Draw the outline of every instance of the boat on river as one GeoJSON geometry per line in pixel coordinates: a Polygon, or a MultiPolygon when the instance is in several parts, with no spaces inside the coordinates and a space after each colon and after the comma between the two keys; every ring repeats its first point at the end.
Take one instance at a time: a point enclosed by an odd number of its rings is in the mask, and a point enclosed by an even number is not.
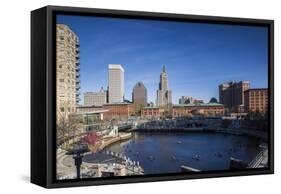
{"type": "Polygon", "coordinates": [[[200,156],[197,154],[193,156],[192,155],[192,159],[198,161],[200,160],[200,156]]]}

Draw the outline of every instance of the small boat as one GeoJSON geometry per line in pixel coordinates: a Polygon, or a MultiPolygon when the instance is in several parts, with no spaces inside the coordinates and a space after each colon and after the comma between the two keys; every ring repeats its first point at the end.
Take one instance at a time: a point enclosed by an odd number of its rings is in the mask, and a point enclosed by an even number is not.
{"type": "Polygon", "coordinates": [[[149,156],[148,158],[151,162],[152,161],[154,160],[153,156],[149,156]]]}
{"type": "Polygon", "coordinates": [[[173,155],[171,158],[175,161],[176,161],[176,157],[173,155]]]}
{"type": "Polygon", "coordinates": [[[200,160],[200,156],[196,154],[196,155],[193,156],[192,159],[198,161],[200,160]]]}
{"type": "Polygon", "coordinates": [[[182,144],[182,141],[177,141],[177,144],[182,144]]]}
{"type": "MultiPolygon", "coordinates": [[[[222,155],[219,151],[218,153],[214,153],[214,156],[221,158],[222,156],[222,155]]],[[[232,147],[230,150],[233,151],[232,147]]]]}

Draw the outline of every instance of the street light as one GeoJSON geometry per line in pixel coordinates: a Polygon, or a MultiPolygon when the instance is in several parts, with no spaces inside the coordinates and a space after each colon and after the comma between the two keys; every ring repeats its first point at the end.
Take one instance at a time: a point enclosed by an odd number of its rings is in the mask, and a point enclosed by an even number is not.
{"type": "Polygon", "coordinates": [[[89,151],[88,146],[86,145],[81,144],[77,144],[65,154],[69,155],[73,155],[73,158],[75,162],[76,169],[77,179],[80,179],[80,170],[82,162],[82,158],[84,157],[83,153],[85,153],[89,151]]]}

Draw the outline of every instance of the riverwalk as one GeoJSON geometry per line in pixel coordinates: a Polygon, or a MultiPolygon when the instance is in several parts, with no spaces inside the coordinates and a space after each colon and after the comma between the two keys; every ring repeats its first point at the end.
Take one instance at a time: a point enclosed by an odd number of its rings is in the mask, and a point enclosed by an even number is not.
{"type": "Polygon", "coordinates": [[[119,133],[118,135],[114,137],[110,137],[104,138],[98,142],[94,145],[89,145],[89,149],[94,153],[102,150],[108,146],[117,142],[127,140],[131,138],[132,136],[132,134],[130,133],[119,133]]]}

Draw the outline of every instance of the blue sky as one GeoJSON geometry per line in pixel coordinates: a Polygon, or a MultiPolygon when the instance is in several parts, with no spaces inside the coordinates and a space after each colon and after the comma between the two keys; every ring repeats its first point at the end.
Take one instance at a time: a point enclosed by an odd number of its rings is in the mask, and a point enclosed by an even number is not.
{"type": "Polygon", "coordinates": [[[107,18],[87,16],[58,16],[57,18],[57,23],[62,23],[67,25],[79,36],[81,53],[80,57],[81,65],[81,94],[87,91],[98,91],[102,85],[105,89],[108,85],[107,70],[108,64],[121,64],[125,70],[125,98],[131,100],[131,94],[133,86],[139,81],[142,81],[148,90],[148,100],[155,103],[159,79],[163,64],[165,64],[174,103],[178,103],[179,97],[185,95],[190,96],[208,101],[212,97],[218,98],[218,84],[234,80],[250,80],[252,88],[257,87],[267,87],[268,45],[267,27],[263,27],[230,25],[189,23],[165,21],[107,18]]]}

